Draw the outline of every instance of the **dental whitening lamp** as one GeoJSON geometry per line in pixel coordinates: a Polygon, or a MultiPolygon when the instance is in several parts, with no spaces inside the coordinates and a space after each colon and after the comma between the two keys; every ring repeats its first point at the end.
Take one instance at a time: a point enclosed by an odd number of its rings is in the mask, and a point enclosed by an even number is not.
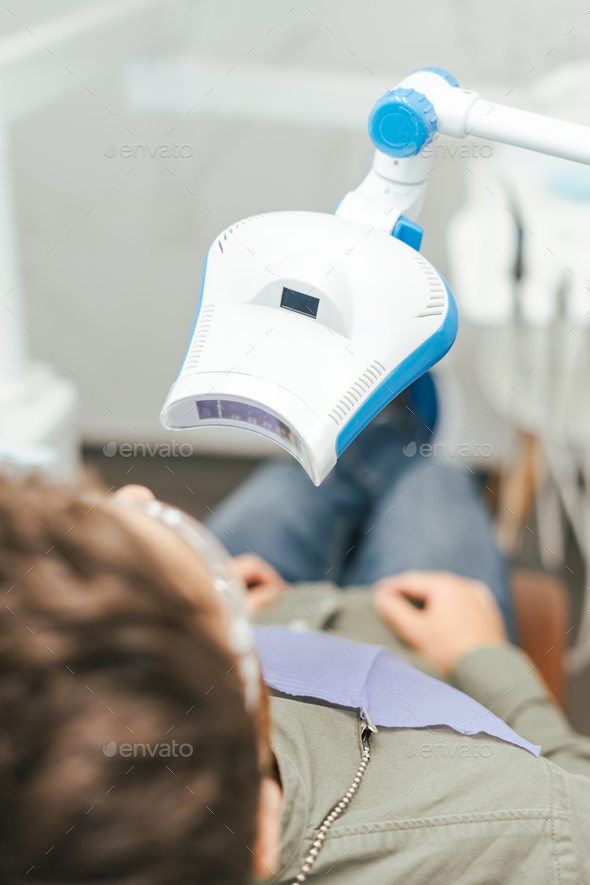
{"type": "Polygon", "coordinates": [[[342,199],[333,215],[300,211],[275,212],[247,218],[224,230],[209,248],[204,263],[200,294],[192,333],[179,376],[169,392],[161,414],[162,425],[173,430],[213,426],[250,429],[277,442],[302,464],[314,483],[320,485],[351,441],[390,401],[444,356],[454,342],[459,322],[452,291],[438,272],[419,252],[422,230],[415,221],[423,202],[426,178],[432,164],[432,152],[422,150],[438,132],[459,138],[472,135],[590,164],[590,128],[484,101],[476,93],[461,89],[451,75],[438,67],[416,71],[377,101],[369,117],[369,134],[376,148],[372,169],[360,186],[342,199]]]}

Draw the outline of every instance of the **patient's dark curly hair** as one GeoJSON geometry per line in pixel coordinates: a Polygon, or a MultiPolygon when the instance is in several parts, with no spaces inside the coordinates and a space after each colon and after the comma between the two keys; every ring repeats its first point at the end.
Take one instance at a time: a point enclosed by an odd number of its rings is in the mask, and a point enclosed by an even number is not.
{"type": "Polygon", "coordinates": [[[215,642],[206,628],[207,616],[178,591],[155,555],[112,509],[89,503],[74,490],[47,487],[35,480],[17,484],[0,477],[0,829],[0,881],[5,885],[45,883],[93,883],[97,885],[184,885],[190,883],[237,885],[247,880],[251,864],[259,780],[256,725],[244,709],[241,687],[230,655],[215,642]],[[175,756],[161,755],[162,745],[176,743],[175,756]]]}

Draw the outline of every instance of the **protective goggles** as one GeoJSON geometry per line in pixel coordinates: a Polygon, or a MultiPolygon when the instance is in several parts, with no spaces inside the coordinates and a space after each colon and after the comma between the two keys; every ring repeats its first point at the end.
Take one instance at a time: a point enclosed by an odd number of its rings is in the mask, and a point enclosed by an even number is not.
{"type": "Polygon", "coordinates": [[[260,669],[255,647],[254,636],[246,608],[246,589],[231,557],[211,532],[201,523],[181,510],[156,500],[145,501],[122,497],[113,500],[117,507],[140,511],[157,520],[179,535],[195,552],[207,568],[214,588],[222,602],[221,608],[224,616],[229,647],[236,657],[244,690],[246,708],[251,714],[256,712],[260,696],[260,669]]]}

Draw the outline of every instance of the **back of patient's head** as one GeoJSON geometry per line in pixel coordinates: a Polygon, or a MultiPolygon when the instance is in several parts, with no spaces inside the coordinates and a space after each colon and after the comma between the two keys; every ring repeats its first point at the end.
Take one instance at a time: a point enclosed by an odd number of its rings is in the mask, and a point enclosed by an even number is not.
{"type": "Polygon", "coordinates": [[[255,828],[258,776],[255,726],[244,709],[240,685],[232,660],[206,629],[206,611],[200,612],[175,587],[159,560],[108,506],[92,506],[75,493],[31,483],[16,486],[0,478],[0,674],[0,881],[5,885],[36,882],[153,885],[240,883],[247,879],[255,828]],[[161,755],[162,745],[174,742],[176,757],[161,755]],[[123,744],[138,748],[121,755],[123,744]]]}

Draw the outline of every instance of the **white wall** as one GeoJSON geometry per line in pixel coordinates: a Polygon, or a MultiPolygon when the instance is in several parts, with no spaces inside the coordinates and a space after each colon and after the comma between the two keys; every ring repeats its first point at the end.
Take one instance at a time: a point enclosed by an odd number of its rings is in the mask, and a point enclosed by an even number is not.
{"type": "MultiPolygon", "coordinates": [[[[84,438],[91,442],[164,440],[157,414],[179,367],[192,323],[204,252],[216,233],[238,218],[264,211],[291,208],[332,211],[339,197],[359,182],[371,162],[372,150],[367,135],[330,128],[242,121],[174,113],[142,116],[129,110],[122,68],[115,66],[101,80],[81,84],[67,96],[13,126],[13,171],[32,351],[75,380],[81,393],[81,425],[84,438]],[[160,144],[173,141],[193,147],[190,159],[104,157],[109,142],[160,144]]],[[[310,0],[309,5],[273,0],[186,0],[176,51],[221,63],[227,71],[262,65],[353,75],[375,85],[375,98],[407,71],[432,63],[449,68],[468,87],[491,84],[497,96],[514,87],[513,96],[553,65],[584,56],[590,33],[586,4],[573,0],[557,4],[539,0],[497,0],[492,4],[469,0],[406,4],[371,0],[310,0]]],[[[457,158],[437,163],[422,220],[426,230],[423,250],[445,273],[444,222],[462,200],[463,161],[457,158]]],[[[0,12],[0,32],[30,25],[50,14],[82,6],[79,0],[20,0],[12,15],[0,12]]]]}

